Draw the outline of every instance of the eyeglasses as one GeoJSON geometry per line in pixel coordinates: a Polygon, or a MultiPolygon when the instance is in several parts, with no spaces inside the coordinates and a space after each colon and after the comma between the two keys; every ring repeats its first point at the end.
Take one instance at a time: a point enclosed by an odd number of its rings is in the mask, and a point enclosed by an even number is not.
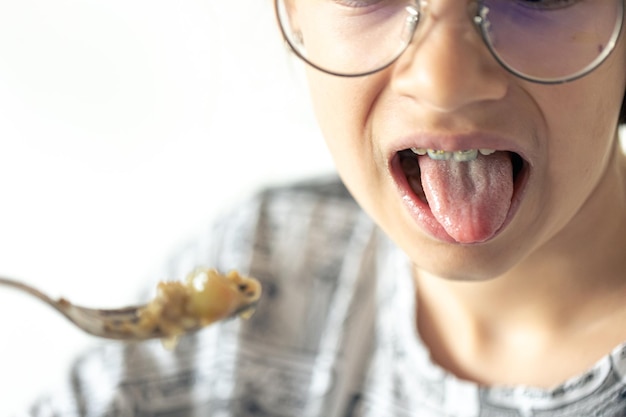
{"type": "MultiPolygon", "coordinates": [[[[596,68],[610,55],[619,37],[623,24],[623,0],[477,0],[472,6],[469,16],[492,55],[505,69],[526,80],[549,84],[566,82],[584,76],[596,68]]],[[[424,18],[425,0],[275,0],[276,14],[283,36],[296,55],[315,68],[333,75],[351,77],[372,74],[389,66],[405,51],[415,35],[419,20],[424,18]]]]}

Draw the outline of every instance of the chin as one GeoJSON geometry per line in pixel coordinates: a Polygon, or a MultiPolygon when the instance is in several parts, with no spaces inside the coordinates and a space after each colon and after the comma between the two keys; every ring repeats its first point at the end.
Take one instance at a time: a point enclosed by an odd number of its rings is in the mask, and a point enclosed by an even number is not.
{"type": "Polygon", "coordinates": [[[423,271],[427,274],[451,281],[476,282],[482,282],[496,279],[504,275],[523,260],[517,249],[508,253],[505,245],[492,245],[470,246],[448,245],[440,243],[436,244],[429,243],[418,247],[414,246],[400,245],[409,256],[417,272],[423,271]]]}

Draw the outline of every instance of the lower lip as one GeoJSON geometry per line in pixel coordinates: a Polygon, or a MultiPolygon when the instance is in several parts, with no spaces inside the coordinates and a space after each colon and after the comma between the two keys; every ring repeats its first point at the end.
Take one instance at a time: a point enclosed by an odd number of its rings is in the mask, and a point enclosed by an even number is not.
{"type": "Polygon", "coordinates": [[[523,167],[517,175],[514,185],[514,190],[510,207],[505,221],[495,234],[485,241],[472,243],[460,243],[450,236],[435,218],[428,204],[421,200],[412,189],[402,168],[400,162],[400,157],[397,155],[391,159],[390,167],[390,171],[399,191],[402,201],[409,214],[414,220],[426,233],[437,240],[448,243],[467,245],[474,245],[489,242],[503,232],[512,220],[520,205],[528,178],[528,165],[525,161],[523,167]]]}

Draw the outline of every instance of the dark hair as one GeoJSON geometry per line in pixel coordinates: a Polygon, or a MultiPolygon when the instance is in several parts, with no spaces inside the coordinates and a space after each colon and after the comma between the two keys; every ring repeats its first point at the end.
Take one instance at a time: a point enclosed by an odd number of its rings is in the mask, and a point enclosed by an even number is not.
{"type": "Polygon", "coordinates": [[[626,124],[626,96],[625,96],[622,102],[621,111],[620,109],[619,123],[622,124],[626,124]]]}

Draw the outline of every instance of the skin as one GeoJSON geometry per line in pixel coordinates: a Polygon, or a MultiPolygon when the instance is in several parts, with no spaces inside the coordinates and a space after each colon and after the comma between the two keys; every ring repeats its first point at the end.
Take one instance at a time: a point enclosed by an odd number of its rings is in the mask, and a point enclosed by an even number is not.
{"type": "Polygon", "coordinates": [[[491,56],[463,10],[454,0],[431,1],[428,15],[408,50],[391,67],[368,77],[340,78],[307,68],[310,91],[317,118],[342,179],[360,204],[413,261],[419,318],[416,324],[435,361],[460,377],[486,384],[524,384],[548,388],[584,371],[625,340],[626,300],[626,174],[624,157],[617,144],[617,120],[626,82],[626,45],[622,38],[608,60],[591,74],[570,83],[548,86],[524,81],[508,73],[491,56]],[[514,150],[523,155],[529,168],[527,181],[513,217],[496,236],[482,243],[462,244],[433,237],[411,216],[391,172],[390,162],[398,146],[427,135],[448,146],[448,150],[472,148],[463,142],[472,138],[496,137],[501,150],[514,150]]]}

